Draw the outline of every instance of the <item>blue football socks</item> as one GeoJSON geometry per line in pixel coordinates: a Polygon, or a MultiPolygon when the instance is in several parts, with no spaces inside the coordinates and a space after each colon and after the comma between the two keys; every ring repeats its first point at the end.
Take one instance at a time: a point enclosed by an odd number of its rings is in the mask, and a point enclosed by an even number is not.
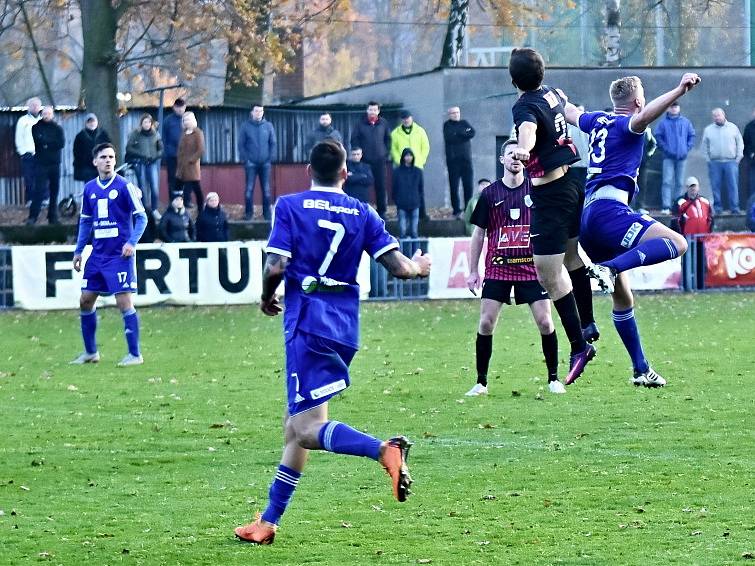
{"type": "Polygon", "coordinates": [[[631,358],[634,370],[645,373],[649,368],[649,364],[646,358],[643,350],[639,333],[634,315],[634,311],[631,307],[630,309],[619,311],[614,310],[612,315],[615,327],[631,358]]]}
{"type": "Polygon", "coordinates": [[[269,501],[268,506],[262,515],[262,519],[270,523],[277,524],[285,511],[298,484],[301,473],[294,470],[282,464],[280,464],[269,490],[269,501]]]}
{"type": "Polygon", "coordinates": [[[320,445],[324,450],[335,453],[367,457],[377,461],[379,458],[382,441],[369,435],[360,432],[344,424],[337,421],[328,421],[320,430],[318,436],[320,445]]]}
{"type": "Polygon", "coordinates": [[[139,320],[135,309],[133,307],[127,311],[122,311],[122,313],[124,324],[124,331],[129,353],[135,357],[140,355],[139,342],[139,320]]]}
{"type": "Polygon", "coordinates": [[[81,310],[80,315],[81,329],[84,346],[87,354],[93,354],[97,352],[96,337],[97,319],[96,308],[94,308],[90,311],[81,310]]]}
{"type": "Polygon", "coordinates": [[[640,244],[636,247],[618,256],[612,260],[601,263],[601,265],[615,269],[619,273],[644,265],[652,265],[678,257],[679,253],[674,243],[669,238],[662,238],[658,239],[651,239],[640,244]]]}

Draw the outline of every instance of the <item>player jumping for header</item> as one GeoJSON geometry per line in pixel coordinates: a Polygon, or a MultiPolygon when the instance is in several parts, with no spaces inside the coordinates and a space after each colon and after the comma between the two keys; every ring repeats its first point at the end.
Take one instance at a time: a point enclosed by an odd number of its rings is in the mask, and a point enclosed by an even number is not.
{"type": "Polygon", "coordinates": [[[634,370],[633,384],[659,388],[667,382],[651,368],[644,354],[633,310],[633,297],[626,271],[644,265],[651,265],[676,258],[685,253],[688,246],[684,237],[645,214],[636,213],[628,206],[639,190],[636,181],[643,154],[644,133],[649,124],[664,113],[674,101],[699,84],[701,78],[695,73],[685,73],[678,86],[646,104],[641,80],[635,76],[621,78],[611,84],[609,93],[614,106],[614,112],[582,112],[570,103],[566,105],[567,120],[590,135],[590,159],[580,237],[581,245],[596,265],[616,286],[612,291],[614,324],[631,358],[634,370]]]}
{"type": "Polygon", "coordinates": [[[115,295],[116,303],[122,314],[128,353],[117,365],[122,366],[138,365],[143,363],[139,345],[139,320],[133,304],[132,295],[137,289],[135,262],[135,248],[147,224],[147,218],[137,188],[115,172],[115,147],[109,143],[102,143],[93,149],[94,164],[99,176],[86,184],[84,190],[77,243],[74,253],[73,266],[77,272],[81,270],[83,249],[92,238],[92,252],[85,265],[80,302],[81,329],[85,351],[70,363],[74,364],[97,363],[100,359],[96,341],[97,316],[95,304],[99,295],[115,295]]]}
{"type": "Polygon", "coordinates": [[[518,143],[514,151],[514,157],[525,162],[532,184],[531,196],[533,204],[530,234],[532,241],[534,263],[538,280],[552,299],[571,346],[570,370],[564,383],[569,384],[578,378],[596,354],[596,348],[587,342],[597,338],[597,330],[594,325],[585,324],[584,335],[582,316],[592,318],[592,292],[585,267],[578,253],[578,242],[582,194],[578,183],[568,173],[569,165],[579,160],[575,146],[567,136],[567,124],[564,114],[565,94],[542,84],[544,76],[544,61],[538,52],[529,48],[516,48],[511,54],[509,69],[513,84],[521,93],[512,110],[518,143]]]}
{"type": "Polygon", "coordinates": [[[410,260],[398,251],[398,243],[385,229],[384,223],[371,207],[345,194],[341,188],[347,176],[345,151],[339,143],[326,139],[311,150],[308,172],[312,180],[311,190],[281,197],[276,204],[272,231],[266,249],[261,309],[266,315],[275,316],[282,311],[275,292],[282,279],[285,283],[284,327],[288,402],[285,421],[285,444],[281,461],[269,491],[269,506],[255,522],[235,529],[236,536],[247,543],[268,544],[273,542],[278,524],[296,488],[310,450],[324,450],[335,453],[368,457],[380,463],[391,477],[394,496],[401,502],[408,496],[411,480],[405,461],[411,444],[402,436],[383,441],[328,418],[328,400],[348,387],[350,382],[348,369],[358,347],[359,290],[357,273],[362,253],[366,251],[398,278],[409,279],[428,276],[431,261],[419,249],[410,260]]]}
{"type": "Polygon", "coordinates": [[[531,213],[530,180],[525,176],[523,163],[513,157],[517,140],[510,140],[502,145],[500,160],[504,167],[504,176],[483,189],[470,220],[475,226],[470,243],[470,275],[467,282],[470,290],[474,292],[480,285],[478,266],[486,234],[488,241],[476,348],[477,384],[465,395],[472,396],[488,394],[487,374],[492,353],[493,335],[503,303],[510,304],[511,289],[514,289],[516,304],[528,303],[541,336],[542,347],[548,373],[548,388],[553,393],[565,393],[564,385],[558,380],[558,342],[551,315],[550,301],[547,293],[538,282],[533,262],[530,235],[531,213]]]}

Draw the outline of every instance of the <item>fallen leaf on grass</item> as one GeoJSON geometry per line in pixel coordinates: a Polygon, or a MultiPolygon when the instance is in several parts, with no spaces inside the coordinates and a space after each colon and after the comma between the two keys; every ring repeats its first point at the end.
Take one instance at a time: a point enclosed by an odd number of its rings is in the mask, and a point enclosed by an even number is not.
{"type": "Polygon", "coordinates": [[[417,562],[419,564],[428,564],[432,563],[432,559],[418,559],[417,562]]]}
{"type": "Polygon", "coordinates": [[[482,497],[482,500],[496,500],[497,498],[495,495],[491,494],[487,494],[482,497]]]}
{"type": "Polygon", "coordinates": [[[497,426],[490,423],[480,423],[482,424],[478,424],[478,428],[481,429],[495,429],[496,427],[497,426]]]}
{"type": "Polygon", "coordinates": [[[698,536],[702,534],[702,531],[694,531],[690,533],[690,536],[698,536]]]}
{"type": "Polygon", "coordinates": [[[341,527],[344,528],[351,528],[352,526],[352,524],[348,522],[341,522],[341,527]]]}
{"type": "Polygon", "coordinates": [[[755,554],[751,552],[745,552],[740,556],[744,559],[749,560],[755,559],[755,554]]]}
{"type": "Polygon", "coordinates": [[[69,384],[67,388],[68,391],[78,391],[78,387],[72,384],[69,384]]]}

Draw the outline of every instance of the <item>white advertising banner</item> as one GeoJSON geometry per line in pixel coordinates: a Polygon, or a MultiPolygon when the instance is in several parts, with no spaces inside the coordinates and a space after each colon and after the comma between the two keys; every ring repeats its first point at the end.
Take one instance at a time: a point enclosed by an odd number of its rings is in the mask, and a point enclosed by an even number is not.
{"type": "MultiPolygon", "coordinates": [[[[138,287],[135,299],[136,306],[154,304],[201,305],[241,304],[257,302],[261,293],[261,268],[263,241],[243,242],[167,244],[149,244],[137,246],[136,261],[138,287]]],[[[13,282],[15,304],[17,308],[37,310],[77,308],[83,273],[74,271],[72,265],[73,245],[53,246],[16,246],[12,248],[13,282]]],[[[101,305],[115,304],[113,297],[101,297],[101,305]]],[[[87,247],[84,252],[84,263],[92,249],[87,247]]]]}
{"type": "MultiPolygon", "coordinates": [[[[466,281],[470,273],[470,238],[430,238],[428,245],[428,252],[433,260],[429,284],[428,297],[432,299],[467,298],[474,298],[473,294],[468,290],[466,281]]],[[[481,277],[484,273],[484,253],[481,255],[479,269],[481,277]]]]}

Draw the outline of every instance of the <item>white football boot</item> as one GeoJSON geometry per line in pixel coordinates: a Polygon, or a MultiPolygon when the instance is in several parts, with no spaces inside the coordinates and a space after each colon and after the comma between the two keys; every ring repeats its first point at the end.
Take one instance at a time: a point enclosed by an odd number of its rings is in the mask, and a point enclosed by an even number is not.
{"type": "Polygon", "coordinates": [[[641,386],[653,388],[658,387],[662,387],[666,385],[666,380],[651,368],[649,367],[646,372],[635,372],[631,382],[636,386],[641,386]]]}
{"type": "Polygon", "coordinates": [[[549,381],[548,385],[549,391],[554,394],[563,394],[567,392],[563,384],[559,380],[549,381]]]}
{"type": "Polygon", "coordinates": [[[475,396],[488,395],[488,390],[487,386],[477,383],[464,395],[472,397],[475,396]]]}
{"type": "Polygon", "coordinates": [[[90,353],[84,352],[75,359],[68,363],[71,365],[82,365],[88,363],[98,363],[100,360],[100,356],[99,352],[90,353]]]}
{"type": "Polygon", "coordinates": [[[116,365],[119,367],[125,367],[129,366],[140,365],[144,363],[143,357],[141,355],[137,356],[133,356],[133,355],[129,353],[116,365]]]}

